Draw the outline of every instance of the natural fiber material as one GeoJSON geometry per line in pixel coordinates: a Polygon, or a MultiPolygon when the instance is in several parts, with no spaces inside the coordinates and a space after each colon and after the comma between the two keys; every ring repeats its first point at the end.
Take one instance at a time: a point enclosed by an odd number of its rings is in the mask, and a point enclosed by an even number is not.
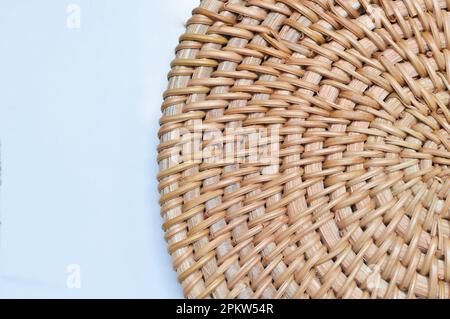
{"type": "Polygon", "coordinates": [[[449,94],[450,72],[450,1],[435,0],[372,1],[358,0],[204,0],[187,23],[187,32],[180,38],[162,107],[158,163],[161,212],[170,254],[187,298],[450,298],[450,129],[449,94]]]}

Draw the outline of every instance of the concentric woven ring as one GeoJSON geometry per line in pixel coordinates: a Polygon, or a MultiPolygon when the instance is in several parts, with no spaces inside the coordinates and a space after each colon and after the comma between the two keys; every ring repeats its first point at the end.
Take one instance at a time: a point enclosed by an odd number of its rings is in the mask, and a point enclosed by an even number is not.
{"type": "Polygon", "coordinates": [[[164,93],[158,151],[160,203],[168,247],[186,297],[191,298],[450,298],[450,111],[450,1],[442,0],[228,0],[203,0],[187,23],[187,31],[180,39],[169,75],[169,89],[164,93]]]}

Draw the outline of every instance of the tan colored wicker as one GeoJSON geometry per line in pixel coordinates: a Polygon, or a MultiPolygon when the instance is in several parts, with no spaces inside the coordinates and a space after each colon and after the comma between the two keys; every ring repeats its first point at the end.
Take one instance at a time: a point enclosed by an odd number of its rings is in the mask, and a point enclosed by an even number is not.
{"type": "Polygon", "coordinates": [[[203,0],[187,23],[187,32],[181,36],[169,77],[169,88],[164,95],[158,152],[160,203],[169,250],[186,298],[450,298],[450,113],[448,109],[450,74],[450,1],[436,0],[373,1],[367,0],[203,0]]]}

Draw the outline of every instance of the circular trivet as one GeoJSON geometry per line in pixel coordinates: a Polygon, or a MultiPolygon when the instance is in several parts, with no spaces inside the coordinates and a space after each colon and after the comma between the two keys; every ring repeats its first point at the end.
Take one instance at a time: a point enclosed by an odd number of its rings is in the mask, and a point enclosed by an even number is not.
{"type": "Polygon", "coordinates": [[[450,294],[450,180],[449,93],[450,71],[450,2],[442,0],[371,1],[367,0],[232,0],[228,1],[204,0],[187,23],[187,32],[181,36],[169,77],[169,88],[164,95],[158,152],[160,200],[166,238],[185,296],[190,298],[449,298],[450,294]]]}

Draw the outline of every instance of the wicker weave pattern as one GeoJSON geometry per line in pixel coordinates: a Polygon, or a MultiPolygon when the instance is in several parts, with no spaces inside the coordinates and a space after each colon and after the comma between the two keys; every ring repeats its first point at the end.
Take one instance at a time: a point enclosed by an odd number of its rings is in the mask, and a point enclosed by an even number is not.
{"type": "MultiPolygon", "coordinates": [[[[203,0],[187,24],[187,31],[181,38],[169,77],[169,88],[164,95],[158,152],[161,213],[171,256],[187,298],[450,298],[450,292],[450,167],[449,85],[450,76],[450,1],[434,0],[372,1],[358,0],[203,0]],[[214,156],[195,160],[186,156],[181,130],[191,130],[199,122],[221,132],[231,128],[273,128],[279,132],[280,149],[276,162],[256,164],[214,161],[214,156]]],[[[242,148],[250,153],[249,141],[242,140],[242,148]]],[[[201,136],[202,147],[215,145],[201,136]]]]}

